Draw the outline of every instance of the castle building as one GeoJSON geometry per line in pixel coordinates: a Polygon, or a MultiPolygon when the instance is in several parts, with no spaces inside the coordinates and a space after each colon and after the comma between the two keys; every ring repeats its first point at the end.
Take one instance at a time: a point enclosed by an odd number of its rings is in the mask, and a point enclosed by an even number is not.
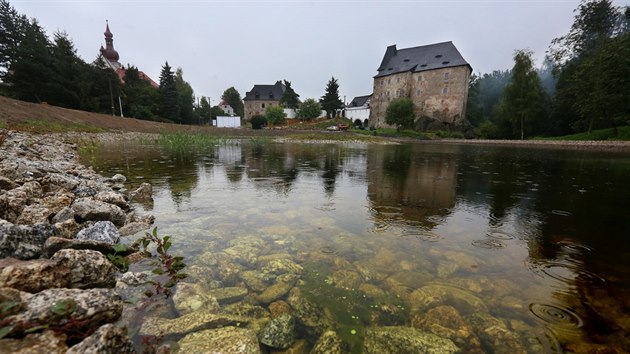
{"type": "MultiPolygon", "coordinates": [[[[121,82],[124,84],[124,79],[126,71],[123,65],[121,65],[119,61],[120,57],[118,52],[114,49],[113,40],[113,35],[109,28],[108,22],[106,20],[106,29],[104,33],[105,37],[105,47],[101,46],[99,51],[105,62],[111,69],[115,71],[121,82]]],[[[140,79],[146,81],[156,88],[159,88],[159,85],[152,79],[142,71],[139,70],[138,73],[140,79]]]]}
{"type": "Polygon", "coordinates": [[[403,49],[397,49],[395,44],[388,47],[374,78],[373,94],[370,103],[370,110],[369,127],[389,127],[385,121],[386,108],[393,99],[401,97],[408,97],[414,102],[416,110],[416,119],[428,118],[450,124],[465,116],[465,110],[468,93],[468,87],[472,68],[461,55],[451,41],[403,49]]]}
{"type": "Polygon", "coordinates": [[[249,121],[254,115],[264,115],[267,107],[280,105],[280,100],[286,90],[285,86],[281,81],[277,81],[274,85],[263,85],[257,84],[247,93],[243,99],[244,103],[244,120],[249,121]]]}

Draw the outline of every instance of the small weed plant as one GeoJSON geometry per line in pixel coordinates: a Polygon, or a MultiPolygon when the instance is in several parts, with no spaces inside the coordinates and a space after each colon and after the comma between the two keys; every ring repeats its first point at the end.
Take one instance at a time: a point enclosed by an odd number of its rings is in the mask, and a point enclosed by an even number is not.
{"type": "Polygon", "coordinates": [[[168,252],[172,245],[170,236],[159,237],[156,226],[151,233],[147,232],[144,236],[134,242],[133,247],[139,247],[141,253],[148,257],[155,257],[149,250],[152,243],[155,247],[157,260],[152,264],[156,267],[151,271],[158,276],[155,280],[150,281],[155,287],[155,292],[149,291],[145,293],[148,297],[161,294],[167,297],[171,294],[171,289],[178,281],[188,277],[182,270],[186,266],[183,261],[183,257],[179,256],[173,256],[168,252]]]}

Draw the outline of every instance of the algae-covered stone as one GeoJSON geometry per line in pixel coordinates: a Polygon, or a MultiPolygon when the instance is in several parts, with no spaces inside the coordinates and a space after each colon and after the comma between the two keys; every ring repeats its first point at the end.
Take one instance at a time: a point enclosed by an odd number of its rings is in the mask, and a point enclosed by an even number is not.
{"type": "Polygon", "coordinates": [[[295,284],[295,281],[287,282],[279,281],[274,284],[266,289],[260,294],[254,297],[258,302],[266,304],[274,301],[281,298],[291,290],[295,284]]]}
{"type": "Polygon", "coordinates": [[[212,353],[233,354],[260,354],[261,352],[255,332],[249,329],[233,327],[226,327],[222,328],[207,330],[189,334],[178,342],[181,353],[194,354],[212,353]]]}
{"type": "Polygon", "coordinates": [[[209,289],[206,294],[216,299],[220,304],[224,304],[236,302],[242,300],[248,293],[248,289],[241,287],[223,287],[225,288],[209,289]]]}
{"type": "Polygon", "coordinates": [[[469,319],[482,342],[487,348],[492,348],[493,352],[500,353],[513,353],[518,354],[523,353],[527,353],[527,351],[521,342],[517,334],[509,330],[505,323],[501,320],[485,312],[479,312],[471,315],[469,319]]]}
{"type": "Polygon", "coordinates": [[[284,314],[273,319],[264,327],[259,336],[260,342],[272,348],[283,349],[289,348],[293,342],[296,334],[295,331],[295,323],[293,317],[288,314],[284,314]]]}
{"type": "Polygon", "coordinates": [[[463,350],[468,353],[483,353],[479,339],[475,334],[473,329],[469,323],[465,321],[456,309],[451,306],[439,306],[424,313],[417,313],[413,315],[411,320],[412,326],[421,330],[437,335],[441,337],[450,339],[463,350]]]}
{"type": "Polygon", "coordinates": [[[190,313],[201,309],[205,311],[214,312],[218,312],[219,308],[219,302],[213,297],[208,295],[208,289],[202,285],[197,283],[187,283],[179,282],[177,285],[173,298],[173,302],[180,315],[190,313]]]}
{"type": "Polygon", "coordinates": [[[356,272],[341,269],[336,271],[331,275],[331,279],[334,286],[341,288],[356,289],[361,283],[362,279],[360,275],[356,272]]]}
{"type": "Polygon", "coordinates": [[[432,334],[423,332],[411,327],[392,326],[390,327],[379,327],[367,329],[365,333],[364,346],[364,353],[373,354],[414,354],[419,353],[442,354],[448,354],[457,352],[458,348],[451,340],[432,334]]]}
{"type": "Polygon", "coordinates": [[[310,354],[342,354],[346,352],[343,348],[343,344],[341,339],[335,331],[329,330],[322,334],[315,344],[310,354]]]}
{"type": "Polygon", "coordinates": [[[334,322],[333,322],[324,314],[324,310],[319,306],[306,299],[299,288],[295,287],[290,292],[287,301],[294,311],[293,314],[297,321],[298,329],[312,339],[315,340],[326,330],[335,328],[334,322]]]}
{"type": "Polygon", "coordinates": [[[447,285],[439,284],[431,284],[411,292],[410,301],[413,309],[425,309],[449,303],[453,303],[459,308],[468,313],[480,311],[487,312],[487,307],[478,297],[469,292],[462,289],[447,285]]]}
{"type": "Polygon", "coordinates": [[[257,292],[261,292],[265,290],[269,285],[269,283],[273,280],[271,276],[262,273],[257,271],[244,271],[239,274],[240,279],[244,281],[247,286],[251,289],[257,292]]]}

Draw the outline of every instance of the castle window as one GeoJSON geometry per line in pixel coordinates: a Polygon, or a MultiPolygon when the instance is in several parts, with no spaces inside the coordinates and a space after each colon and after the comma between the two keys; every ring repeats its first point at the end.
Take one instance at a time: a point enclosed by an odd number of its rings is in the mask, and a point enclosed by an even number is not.
{"type": "Polygon", "coordinates": [[[444,76],[444,80],[447,80],[449,77],[449,73],[447,72],[445,72],[443,76],[444,76]]]}
{"type": "Polygon", "coordinates": [[[262,103],[261,106],[263,108],[265,108],[265,103],[262,103]]]}
{"type": "Polygon", "coordinates": [[[422,90],[418,89],[416,91],[417,96],[420,96],[421,95],[421,91],[422,90]]]}
{"type": "Polygon", "coordinates": [[[388,84],[391,84],[391,78],[388,79],[388,84]]]}
{"type": "Polygon", "coordinates": [[[400,81],[400,77],[398,78],[397,79],[397,83],[401,82],[400,81]]]}
{"type": "Polygon", "coordinates": [[[442,90],[442,94],[448,94],[448,88],[446,87],[445,86],[442,90]]]}
{"type": "Polygon", "coordinates": [[[390,95],[390,91],[389,90],[386,92],[386,96],[389,97],[390,95]]]}

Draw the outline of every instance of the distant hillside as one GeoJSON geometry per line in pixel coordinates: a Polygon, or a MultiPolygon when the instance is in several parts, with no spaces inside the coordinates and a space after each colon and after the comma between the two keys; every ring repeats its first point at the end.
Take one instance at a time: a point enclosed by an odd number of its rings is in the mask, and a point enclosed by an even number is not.
{"type": "Polygon", "coordinates": [[[128,131],[154,133],[162,131],[181,130],[197,130],[201,127],[161,123],[130,118],[124,118],[108,115],[69,109],[43,104],[38,104],[20,101],[0,96],[0,127],[16,130],[29,131],[40,133],[60,131],[128,131]]]}

